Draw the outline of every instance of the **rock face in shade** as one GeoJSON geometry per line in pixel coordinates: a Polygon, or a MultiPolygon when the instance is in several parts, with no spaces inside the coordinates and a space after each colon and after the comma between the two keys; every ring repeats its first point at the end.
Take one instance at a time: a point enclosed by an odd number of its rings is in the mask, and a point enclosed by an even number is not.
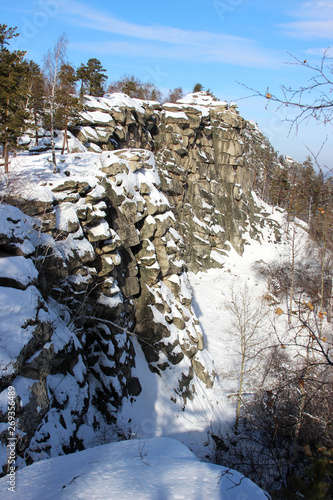
{"type": "MultiPolygon", "coordinates": [[[[250,155],[244,155],[244,140],[262,140],[254,125],[240,118],[235,107],[198,93],[189,95],[175,105],[141,101],[117,94],[100,98],[88,98],[81,120],[72,130],[71,143],[77,153],[67,154],[59,164],[60,172],[43,181],[38,178],[38,157],[27,157],[26,170],[22,166],[21,178],[25,175],[32,188],[7,197],[7,204],[0,204],[0,325],[3,352],[0,377],[1,402],[0,415],[2,422],[6,422],[6,396],[9,385],[16,387],[18,425],[22,432],[17,447],[23,457],[36,460],[44,456],[54,456],[92,445],[95,440],[86,438],[87,432],[100,434],[113,427],[115,437],[125,432],[115,423],[124,398],[134,401],[141,391],[143,382],[133,372],[136,365],[136,352],[133,339],[139,342],[150,370],[159,378],[170,369],[177,376],[170,389],[172,401],[186,406],[187,401],[200,397],[196,386],[208,390],[214,386],[214,369],[205,348],[202,330],[192,308],[192,294],[187,272],[221,265],[221,255],[232,246],[241,253],[247,237],[259,237],[265,215],[256,204],[252,189],[254,174],[250,155]]],[[[2,464],[6,463],[6,430],[0,434],[4,450],[2,464]]]]}

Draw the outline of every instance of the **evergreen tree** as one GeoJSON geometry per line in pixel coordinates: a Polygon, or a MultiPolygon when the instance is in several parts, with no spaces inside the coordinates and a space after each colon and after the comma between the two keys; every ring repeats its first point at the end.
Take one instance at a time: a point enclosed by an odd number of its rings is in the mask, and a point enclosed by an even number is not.
{"type": "Polygon", "coordinates": [[[204,90],[204,88],[202,84],[198,83],[196,83],[193,88],[193,93],[200,92],[204,90]]]}
{"type": "Polygon", "coordinates": [[[303,202],[303,209],[299,216],[310,224],[312,215],[318,203],[318,188],[317,177],[316,173],[314,169],[313,162],[311,156],[307,156],[306,160],[303,163],[300,167],[300,173],[298,185],[299,195],[303,202]]]}
{"type": "Polygon", "coordinates": [[[206,94],[213,98],[214,101],[218,101],[219,100],[213,93],[209,87],[206,91],[206,94]]]}
{"type": "Polygon", "coordinates": [[[270,183],[269,195],[270,203],[281,207],[285,207],[287,202],[288,197],[288,193],[290,189],[290,185],[286,168],[281,168],[278,164],[274,170],[272,179],[270,183]]]}
{"type": "Polygon", "coordinates": [[[137,98],[143,98],[143,93],[140,87],[141,87],[139,81],[133,77],[123,83],[123,85],[121,89],[123,93],[124,93],[130,97],[137,98]]]}
{"type": "Polygon", "coordinates": [[[45,112],[45,87],[44,78],[40,68],[35,62],[29,61],[29,65],[26,86],[26,108],[29,113],[32,124],[30,125],[35,131],[35,137],[36,145],[38,145],[38,130],[41,125],[42,124],[45,112]]]}
{"type": "Polygon", "coordinates": [[[6,24],[1,24],[0,27],[0,142],[2,145],[2,150],[5,163],[5,173],[8,173],[9,157],[10,150],[15,150],[17,146],[17,142],[24,129],[28,115],[24,105],[26,101],[23,90],[28,71],[28,64],[24,61],[25,51],[10,51],[8,48],[9,40],[17,36],[16,28],[8,28],[6,24]]]}
{"type": "Polygon", "coordinates": [[[68,134],[67,136],[69,122],[79,116],[79,112],[82,108],[82,103],[80,98],[76,96],[76,83],[78,79],[75,69],[70,64],[62,64],[59,76],[59,87],[57,90],[57,111],[55,119],[56,128],[64,129],[64,138],[62,148],[62,153],[63,155],[66,145],[68,150],[68,134]]]}
{"type": "Polygon", "coordinates": [[[16,32],[17,28],[18,27],[9,27],[5,24],[0,24],[0,50],[1,50],[6,47],[5,46],[9,44],[8,40],[15,38],[20,35],[16,32]]]}
{"type": "Polygon", "coordinates": [[[81,84],[80,93],[82,97],[84,93],[92,96],[102,96],[105,92],[104,84],[108,77],[103,73],[107,71],[102,67],[101,63],[97,58],[92,58],[88,60],[86,65],[81,64],[77,71],[78,80],[81,80],[81,84]]]}

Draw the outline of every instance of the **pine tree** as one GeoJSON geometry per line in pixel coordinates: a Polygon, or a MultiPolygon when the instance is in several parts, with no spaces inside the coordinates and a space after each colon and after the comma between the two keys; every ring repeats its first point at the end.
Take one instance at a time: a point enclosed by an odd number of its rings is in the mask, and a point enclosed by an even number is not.
{"type": "Polygon", "coordinates": [[[104,84],[108,77],[103,73],[107,71],[102,66],[101,62],[97,58],[92,58],[88,60],[86,65],[81,64],[77,71],[78,80],[81,80],[81,86],[80,93],[82,97],[85,93],[91,96],[102,96],[105,92],[104,84]]]}
{"type": "Polygon", "coordinates": [[[32,124],[30,125],[35,131],[35,140],[37,146],[38,144],[38,130],[42,123],[45,113],[45,84],[42,72],[39,66],[34,61],[29,61],[29,65],[26,86],[26,109],[29,113],[32,124]]]}
{"type": "Polygon", "coordinates": [[[289,196],[290,184],[288,177],[288,174],[286,168],[281,168],[278,164],[274,170],[272,179],[270,183],[269,198],[271,204],[277,205],[281,207],[285,207],[289,196]]]}
{"type": "Polygon", "coordinates": [[[204,88],[202,84],[198,83],[196,83],[193,88],[193,93],[200,92],[204,90],[204,88]]]}
{"type": "Polygon", "coordinates": [[[64,129],[64,138],[62,148],[62,155],[64,152],[66,145],[68,150],[68,126],[70,121],[73,120],[79,116],[79,111],[82,110],[82,103],[80,98],[76,96],[76,83],[78,79],[75,69],[70,64],[62,64],[59,76],[59,86],[56,97],[57,101],[56,128],[64,129]]]}
{"type": "Polygon", "coordinates": [[[307,205],[307,209],[304,218],[307,219],[308,224],[310,224],[312,216],[318,204],[319,186],[317,181],[317,177],[311,156],[307,156],[306,160],[303,162],[302,177],[302,187],[303,195],[306,201],[307,205]]]}
{"type": "Polygon", "coordinates": [[[137,98],[143,98],[143,94],[140,87],[140,82],[139,84],[138,80],[133,77],[124,82],[121,91],[130,97],[137,98]]]}
{"type": "Polygon", "coordinates": [[[0,141],[5,162],[5,173],[8,173],[9,155],[10,150],[15,150],[17,146],[17,142],[24,129],[28,115],[24,105],[26,101],[23,90],[28,71],[28,64],[24,61],[25,51],[10,51],[7,46],[9,45],[9,40],[17,36],[16,28],[8,28],[6,24],[1,24],[0,27],[0,141]]]}

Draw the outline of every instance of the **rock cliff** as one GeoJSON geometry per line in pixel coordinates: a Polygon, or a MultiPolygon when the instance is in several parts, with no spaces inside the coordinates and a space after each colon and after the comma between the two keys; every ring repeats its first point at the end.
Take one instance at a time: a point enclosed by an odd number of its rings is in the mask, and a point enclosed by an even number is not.
{"type": "Polygon", "coordinates": [[[1,418],[2,464],[6,463],[7,390],[14,385],[17,395],[17,452],[27,463],[45,456],[53,456],[93,445],[97,435],[109,435],[104,440],[126,435],[126,430],[116,419],[125,399],[134,403],[145,382],[135,375],[138,349],[142,349],[151,373],[169,383],[170,398],[178,410],[199,399],[204,408],[208,392],[214,387],[214,369],[206,350],[201,328],[192,308],[192,294],[187,272],[221,265],[221,255],[233,246],[240,254],[248,237],[260,238],[260,229],[267,222],[252,191],[254,175],[250,156],[244,155],[244,142],[253,136],[261,137],[254,125],[240,117],[235,107],[200,93],[190,95],[174,105],[140,101],[116,94],[99,98],[88,98],[82,117],[69,134],[69,153],[58,157],[59,173],[51,174],[49,153],[40,152],[47,147],[47,138],[31,149],[40,153],[35,156],[22,155],[13,161],[13,174],[3,192],[0,207],[1,418]]]}

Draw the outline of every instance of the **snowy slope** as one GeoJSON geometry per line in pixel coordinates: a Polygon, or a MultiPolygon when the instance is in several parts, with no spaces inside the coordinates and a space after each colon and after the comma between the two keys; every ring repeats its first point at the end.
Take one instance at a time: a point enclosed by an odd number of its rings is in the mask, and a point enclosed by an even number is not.
{"type": "MultiPolygon", "coordinates": [[[[240,357],[240,337],[237,329],[235,316],[229,310],[231,298],[242,298],[247,294],[249,310],[256,313],[256,317],[260,317],[257,336],[258,340],[257,352],[260,348],[272,346],[278,338],[272,334],[278,333],[280,340],[285,340],[288,335],[288,327],[286,315],[278,317],[276,313],[277,305],[286,311],[287,305],[269,292],[267,278],[258,272],[258,266],[268,267],[274,264],[287,264],[291,262],[291,238],[292,230],[286,232],[287,223],[285,211],[278,209],[274,209],[257,198],[257,203],[262,205],[268,215],[264,224],[260,229],[260,239],[256,240],[250,238],[249,234],[244,234],[245,243],[244,252],[241,256],[232,248],[224,255],[218,254],[219,268],[197,273],[189,273],[194,295],[193,307],[204,333],[205,347],[213,359],[217,376],[216,390],[220,393],[219,400],[227,401],[224,406],[226,414],[233,414],[232,421],[235,417],[235,397],[239,387],[240,357]],[[279,225],[279,239],[275,237],[274,226],[265,223],[269,220],[279,225]],[[271,300],[264,300],[267,296],[271,300]]],[[[295,224],[295,245],[297,249],[297,261],[306,261],[307,257],[309,238],[304,228],[305,224],[298,220],[295,224]]],[[[245,388],[251,390],[259,388],[261,383],[262,367],[251,372],[252,366],[259,362],[259,357],[248,369],[249,373],[246,379],[245,388]]]]}
{"type": "MultiPolygon", "coordinates": [[[[149,438],[157,436],[166,436],[176,438],[185,443],[198,455],[203,456],[207,454],[207,448],[203,446],[207,439],[207,432],[212,422],[219,421],[228,422],[232,416],[221,391],[215,391],[218,384],[209,388],[195,376],[190,383],[192,392],[184,403],[179,386],[179,376],[184,372],[184,378],[189,375],[189,364],[186,358],[176,365],[166,369],[158,376],[150,371],[139,343],[133,337],[133,343],[136,353],[132,376],[141,381],[142,391],[136,398],[124,399],[117,418],[119,428],[126,429],[127,434],[139,438],[149,438]]],[[[11,174],[18,184],[17,191],[30,200],[52,202],[56,198],[61,199],[64,193],[51,190],[69,180],[74,183],[84,181],[94,188],[89,194],[90,197],[103,195],[103,188],[98,179],[107,177],[101,168],[120,160],[118,155],[108,152],[100,155],[93,153],[58,155],[59,173],[54,174],[50,165],[48,153],[35,156],[22,155],[12,161],[11,174]]],[[[131,201],[140,201],[140,195],[136,183],[145,181],[150,189],[150,199],[157,205],[168,202],[164,195],[156,188],[158,177],[155,170],[147,169],[144,176],[142,171],[118,174],[122,187],[115,186],[120,196],[124,187],[132,196],[131,201]]],[[[7,278],[9,271],[13,280],[21,281],[24,286],[34,282],[36,272],[31,260],[20,257],[1,258],[0,277],[7,278]]],[[[105,435],[106,431],[95,432],[91,424],[95,414],[89,407],[87,420],[82,422],[77,436],[86,447],[109,442],[109,436],[105,435]]],[[[56,241],[56,250],[65,258],[74,251],[92,253],[91,245],[79,233],[77,239],[75,234],[75,239],[70,235],[67,239],[56,241]]],[[[59,230],[67,231],[70,224],[77,225],[76,204],[68,202],[64,202],[56,206],[56,223],[59,230]]],[[[20,327],[27,319],[17,315],[15,322],[11,321],[6,332],[13,340],[15,331],[18,339],[14,346],[21,352],[23,339],[20,327]]],[[[22,297],[30,297],[33,286],[25,290],[12,290],[13,302],[22,304],[22,313],[29,311],[29,317],[33,315],[32,299],[29,303],[30,310],[24,305],[22,297]]],[[[5,326],[5,304],[7,300],[7,311],[10,304],[8,288],[0,296],[0,316],[5,326]]],[[[34,233],[22,218],[20,238],[27,244],[34,233]],[[24,227],[29,236],[23,232],[24,227]]],[[[207,352],[203,351],[196,355],[203,365],[213,372],[214,367],[211,359],[207,352]]],[[[56,454],[61,454],[61,446],[57,444],[58,434],[67,433],[61,429],[50,433],[52,446],[56,454]]],[[[9,234],[13,229],[3,215],[0,230],[5,234],[9,234]]],[[[96,238],[101,227],[107,225],[102,219],[90,232],[96,238]]],[[[3,205],[2,208],[13,212],[10,219],[18,219],[18,208],[3,205]]],[[[67,376],[65,382],[71,393],[75,393],[72,376],[67,376]]],[[[48,247],[54,243],[49,235],[35,233],[34,239],[49,237],[48,247]]],[[[171,294],[170,290],[165,285],[161,290],[165,296],[171,294]]],[[[55,428],[49,419],[45,433],[55,428]]],[[[54,345],[62,326],[60,325],[52,341],[54,345]]],[[[168,359],[161,351],[160,364],[168,359]]],[[[27,385],[25,399],[29,400],[29,385],[27,385]]],[[[49,307],[49,314],[52,315],[52,307],[57,306],[53,302],[49,307]]],[[[123,149],[122,154],[131,157],[131,153],[123,149]]],[[[35,250],[32,245],[26,252],[30,254],[35,250]]],[[[75,407],[74,403],[67,408],[69,413],[75,407]]],[[[57,386],[58,380],[53,375],[54,381],[53,385],[57,386]]],[[[154,158],[147,153],[148,162],[154,158]]],[[[103,228],[103,232],[112,231],[107,227],[103,228]]],[[[117,295],[107,300],[118,300],[117,295]]],[[[164,215],[157,215],[160,221],[164,215]]],[[[73,279],[83,277],[72,275],[73,279]]],[[[66,339],[70,335],[66,329],[66,339]]],[[[67,424],[69,430],[73,429],[71,425],[67,424]]],[[[110,437],[114,438],[110,430],[110,437]]]]}
{"type": "Polygon", "coordinates": [[[177,378],[178,370],[183,369],[186,373],[186,364],[181,362],[178,366],[161,372],[161,376],[157,377],[149,370],[139,344],[135,341],[136,357],[136,366],[133,370],[133,374],[138,377],[142,384],[142,392],[132,404],[129,400],[124,400],[122,408],[118,417],[118,423],[120,427],[129,428],[133,436],[140,438],[148,438],[166,436],[177,439],[188,446],[197,456],[203,457],[211,452],[205,445],[207,441],[207,432],[213,422],[223,422],[227,431],[232,414],[218,382],[210,389],[205,388],[201,382],[193,379],[192,388],[196,396],[181,405],[175,398],[172,388],[177,385],[177,378]]]}
{"type": "Polygon", "coordinates": [[[109,500],[114,499],[121,500],[130,499],[173,500],[177,499],[196,500],[204,499],[243,500],[262,500],[269,498],[260,488],[237,472],[217,465],[200,462],[186,447],[175,440],[166,438],[157,438],[145,440],[133,440],[105,445],[62,457],[39,462],[17,473],[15,493],[8,490],[7,477],[0,479],[0,495],[2,499],[46,500],[51,499],[109,500]]]}
{"type": "MultiPolygon", "coordinates": [[[[192,375],[189,361],[185,358],[175,365],[169,365],[158,374],[150,370],[139,343],[133,338],[135,363],[130,374],[141,382],[142,392],[132,398],[122,398],[122,405],[115,418],[119,429],[137,440],[103,446],[73,455],[36,463],[18,473],[17,497],[38,498],[213,498],[266,498],[258,488],[238,474],[220,467],[198,462],[187,448],[168,437],[186,444],[197,456],[202,457],[211,453],[207,445],[210,430],[216,424],[225,435],[234,426],[235,400],[232,396],[238,391],[239,345],[231,316],[226,305],[233,291],[240,292],[247,290],[251,299],[266,315],[259,329],[263,338],[269,322],[274,319],[274,309],[260,300],[267,290],[266,280],[256,272],[254,264],[288,260],[290,256],[290,241],[284,236],[277,242],[277,234],[284,223],[283,213],[264,204],[253,194],[256,203],[266,215],[256,214],[257,240],[253,240],[249,233],[242,234],[245,244],[244,254],[240,257],[231,246],[229,251],[212,250],[211,257],[220,268],[190,276],[195,297],[193,307],[205,336],[204,349],[196,353],[196,360],[211,373],[216,372],[218,376],[212,387],[192,375]],[[36,494],[36,483],[42,484],[36,494]]],[[[10,173],[15,195],[19,194],[29,201],[54,205],[56,230],[70,233],[66,239],[53,242],[58,253],[67,262],[74,252],[94,261],[93,247],[80,231],[74,232],[73,227],[79,227],[78,213],[83,209],[93,212],[97,222],[89,230],[90,241],[97,246],[102,236],[106,242],[119,237],[104,219],[106,180],[110,177],[115,198],[119,197],[120,211],[135,219],[147,190],[154,208],[165,206],[165,213],[146,217],[162,227],[167,218],[174,220],[167,198],[157,187],[160,182],[152,154],[147,152],[144,168],[134,162],[123,173],[124,165],[134,157],[134,150],[113,152],[58,155],[59,173],[53,174],[48,153],[33,157],[22,155],[12,161],[10,173]],[[67,183],[77,184],[88,183],[90,189],[87,200],[76,192],[63,194],[63,186],[67,183]],[[130,195],[125,204],[120,201],[125,192],[130,195]]],[[[116,438],[108,427],[101,426],[97,432],[93,425],[97,412],[90,406],[83,418],[79,419],[80,427],[75,429],[71,417],[78,401],[83,409],[88,392],[88,385],[82,391],[75,385],[85,381],[86,368],[80,354],[74,373],[61,377],[57,375],[48,375],[48,385],[62,403],[69,393],[69,403],[64,414],[65,425],[58,425],[58,412],[53,407],[36,442],[41,442],[49,431],[53,455],[63,453],[63,448],[72,432],[84,447],[104,444],[116,438]]],[[[29,329],[24,330],[25,337],[17,335],[22,325],[26,325],[36,312],[41,298],[35,285],[37,273],[32,260],[17,255],[3,257],[0,274],[3,284],[17,287],[9,295],[8,290],[0,290],[0,307],[6,332],[5,341],[18,337],[15,347],[19,352],[6,353],[7,366],[14,367],[14,360],[32,335],[29,329]],[[13,311],[17,315],[12,322],[13,311]]],[[[50,304],[44,319],[53,323],[53,341],[55,353],[71,339],[72,332],[56,321],[56,307],[50,304]]],[[[164,295],[165,303],[179,321],[183,307],[179,303],[177,312],[164,282],[148,291],[164,295]]],[[[21,398],[23,406],[29,402],[30,382],[17,377],[13,384],[21,398]]],[[[154,317],[176,337],[184,335],[178,327],[167,324],[164,313],[153,307],[154,317]]],[[[190,103],[200,108],[214,105],[223,107],[227,104],[203,99],[192,102],[191,98],[180,102],[186,107],[190,103]]],[[[104,296],[96,302],[104,305],[121,301],[118,294],[108,297],[104,296]]],[[[32,226],[16,244],[26,246],[31,242],[32,226]]],[[[110,118],[103,108],[93,118],[102,123],[110,118]]],[[[110,376],[110,380],[121,398],[120,381],[110,376]]],[[[181,280],[176,274],[168,276],[171,288],[181,280]]],[[[68,279],[76,284],[86,276],[72,274],[68,279]]],[[[0,482],[0,492],[6,498],[6,482],[4,477],[0,482]]],[[[167,357],[162,349],[159,355],[159,363],[167,365],[167,357]]],[[[210,229],[201,220],[193,218],[203,231],[210,229]]],[[[0,230],[7,234],[13,226],[3,227],[0,216],[0,230]]],[[[35,251],[33,245],[22,253],[29,257],[35,251]]],[[[217,233],[224,230],[216,224],[210,228],[217,233]]],[[[119,96],[111,105],[125,104],[119,96]]],[[[138,101],[134,107],[138,112],[143,112],[138,101]]],[[[120,362],[126,366],[126,356],[121,355],[120,362]]],[[[119,335],[118,349],[125,336],[119,335]]],[[[45,233],[44,237],[51,245],[51,237],[45,233]]],[[[8,396],[3,393],[3,408],[8,396]]],[[[113,292],[120,292],[115,282],[113,292]]],[[[171,228],[170,235],[179,234],[171,228]]],[[[188,314],[192,317],[192,309],[188,308],[188,314]]],[[[94,380],[89,388],[95,389],[94,380]]]]}

